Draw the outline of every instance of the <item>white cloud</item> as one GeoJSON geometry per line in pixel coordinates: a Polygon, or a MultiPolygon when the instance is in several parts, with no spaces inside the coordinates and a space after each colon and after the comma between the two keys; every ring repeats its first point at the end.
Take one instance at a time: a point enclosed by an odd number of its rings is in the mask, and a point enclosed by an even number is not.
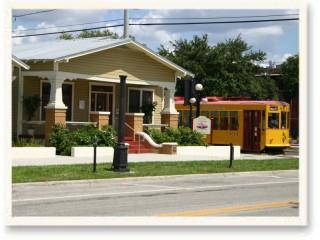
{"type": "Polygon", "coordinates": [[[270,57],[270,58],[273,62],[274,61],[278,64],[280,64],[285,61],[286,61],[287,58],[291,56],[292,56],[294,55],[290,53],[278,54],[272,54],[271,52],[270,57]]]}
{"type": "Polygon", "coordinates": [[[281,26],[269,26],[265,27],[251,28],[243,29],[245,28],[240,28],[234,31],[240,33],[245,36],[250,37],[259,37],[269,35],[269,36],[273,35],[282,35],[284,32],[281,26]]]}

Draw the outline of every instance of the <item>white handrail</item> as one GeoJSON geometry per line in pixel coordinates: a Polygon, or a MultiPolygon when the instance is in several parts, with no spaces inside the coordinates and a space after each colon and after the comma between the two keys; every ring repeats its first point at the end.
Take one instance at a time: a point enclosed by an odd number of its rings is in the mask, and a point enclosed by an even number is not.
{"type": "Polygon", "coordinates": [[[131,130],[133,131],[133,139],[135,142],[135,133],[136,135],[134,128],[129,125],[129,124],[125,122],[125,126],[126,126],[131,130]]]}
{"type": "Polygon", "coordinates": [[[158,144],[155,142],[154,141],[149,135],[144,132],[136,132],[135,134],[139,136],[139,138],[141,137],[145,139],[152,147],[157,148],[162,148],[162,144],[158,144]]]}

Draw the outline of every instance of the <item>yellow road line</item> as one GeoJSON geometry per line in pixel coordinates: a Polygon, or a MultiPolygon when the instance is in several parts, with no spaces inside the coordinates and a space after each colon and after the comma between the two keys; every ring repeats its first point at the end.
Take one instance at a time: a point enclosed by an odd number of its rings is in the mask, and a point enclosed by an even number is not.
{"type": "Polygon", "coordinates": [[[261,203],[256,204],[246,205],[236,205],[228,207],[209,209],[194,210],[190,211],[186,211],[171,213],[166,213],[158,215],[158,216],[163,217],[169,217],[173,216],[180,217],[191,217],[208,216],[212,216],[225,214],[238,212],[249,211],[259,210],[263,209],[276,208],[282,207],[295,206],[299,204],[299,202],[297,201],[285,201],[281,202],[261,203]]]}

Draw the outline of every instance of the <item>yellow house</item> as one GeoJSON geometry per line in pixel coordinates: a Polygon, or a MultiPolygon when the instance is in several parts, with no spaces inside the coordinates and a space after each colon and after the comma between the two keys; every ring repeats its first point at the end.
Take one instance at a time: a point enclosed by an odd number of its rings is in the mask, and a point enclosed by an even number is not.
{"type": "Polygon", "coordinates": [[[127,101],[126,127],[128,131],[136,132],[142,130],[142,125],[161,125],[177,126],[178,120],[178,114],[174,104],[174,96],[176,79],[183,76],[192,74],[186,70],[142,45],[130,39],[111,39],[101,37],[95,38],[68,40],[58,40],[35,43],[24,44],[13,46],[13,53],[29,65],[30,69],[23,69],[18,77],[13,82],[13,87],[12,91],[17,93],[16,97],[12,99],[13,109],[13,136],[26,135],[28,128],[33,127],[37,136],[47,136],[53,124],[61,122],[70,127],[92,123],[98,126],[109,124],[116,128],[119,108],[119,75],[127,75],[127,81],[126,97],[127,101]],[[40,95],[41,103],[32,120],[27,120],[26,112],[23,108],[23,97],[40,95]],[[142,113],[141,106],[156,102],[156,108],[152,115],[147,117],[142,113]]]}

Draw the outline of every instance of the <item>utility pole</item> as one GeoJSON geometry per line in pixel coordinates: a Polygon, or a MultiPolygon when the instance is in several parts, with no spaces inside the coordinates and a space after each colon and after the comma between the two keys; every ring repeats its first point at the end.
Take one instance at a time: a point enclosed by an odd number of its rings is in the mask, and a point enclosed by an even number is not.
{"type": "Polygon", "coordinates": [[[123,34],[123,38],[128,38],[128,23],[129,25],[128,20],[128,10],[126,9],[124,9],[124,25],[123,34]]]}

